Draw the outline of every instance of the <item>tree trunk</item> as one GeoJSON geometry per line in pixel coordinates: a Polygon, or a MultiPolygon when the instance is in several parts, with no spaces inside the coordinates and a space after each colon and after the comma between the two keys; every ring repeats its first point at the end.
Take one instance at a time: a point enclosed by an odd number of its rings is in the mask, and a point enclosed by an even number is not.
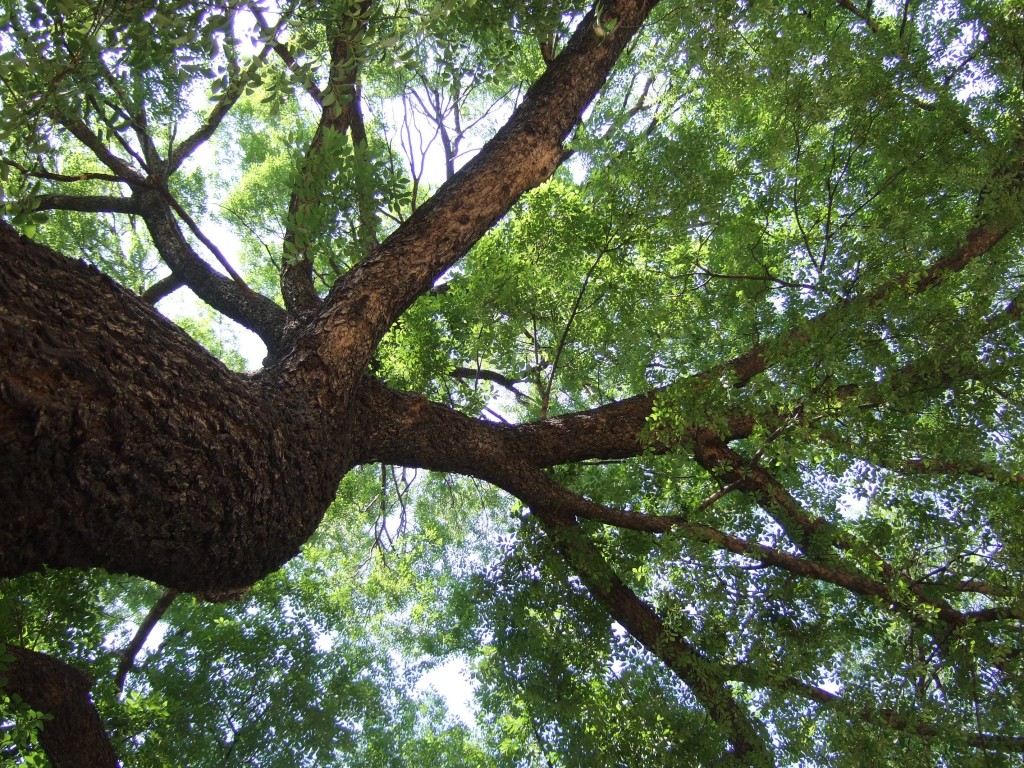
{"type": "Polygon", "coordinates": [[[288,561],[315,529],[354,456],[344,397],[309,397],[269,375],[252,377],[232,373],[154,310],[88,265],[66,258],[0,225],[0,494],[5,508],[0,519],[0,576],[12,576],[44,567],[103,567],[113,572],[129,572],[187,592],[244,587],[288,561]]]}
{"type": "Polygon", "coordinates": [[[54,768],[115,768],[119,764],[102,722],[90,696],[90,681],[83,673],[57,659],[26,649],[0,645],[0,656],[9,655],[14,660],[5,666],[0,665],[0,676],[7,681],[5,690],[18,696],[33,709],[51,715],[39,732],[39,742],[54,768]]]}

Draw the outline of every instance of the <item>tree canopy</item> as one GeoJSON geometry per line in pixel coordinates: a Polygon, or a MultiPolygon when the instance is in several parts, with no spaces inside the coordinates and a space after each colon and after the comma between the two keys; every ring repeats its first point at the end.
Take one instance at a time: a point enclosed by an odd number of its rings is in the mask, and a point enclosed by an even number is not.
{"type": "Polygon", "coordinates": [[[266,766],[1011,766],[1024,754],[1024,451],[1021,318],[1024,155],[1024,8],[1015,0],[601,1],[594,5],[438,0],[0,0],[0,636],[0,762],[21,766],[266,766]],[[473,684],[473,718],[461,719],[427,683],[430,670],[460,668],[473,684]]]}

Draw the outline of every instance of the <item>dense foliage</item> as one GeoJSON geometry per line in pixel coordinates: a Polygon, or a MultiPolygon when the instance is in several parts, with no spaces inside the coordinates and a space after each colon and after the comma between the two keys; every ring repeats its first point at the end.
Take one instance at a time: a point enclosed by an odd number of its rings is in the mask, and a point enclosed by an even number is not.
{"type": "MultiPolygon", "coordinates": [[[[582,525],[560,537],[521,500],[477,478],[374,463],[355,468],[301,555],[239,597],[175,595],[120,680],[127,647],[164,588],[102,571],[55,570],[0,582],[0,642],[51,654],[88,672],[105,726],[124,765],[593,766],[716,765],[730,746],[748,763],[788,765],[1018,765],[1024,748],[1021,622],[1024,618],[1024,404],[1021,400],[1021,182],[1024,177],[1024,8],[1010,0],[739,2],[662,0],[619,59],[605,87],[567,141],[563,165],[517,204],[388,331],[369,368],[380,381],[489,422],[560,424],[558,417],[642,396],[652,403],[633,451],[586,453],[543,470],[582,525]],[[418,680],[446,663],[466,670],[475,690],[471,725],[418,680]],[[631,637],[619,612],[648,607],[650,636],[631,637]],[[702,679],[729,703],[715,708],[693,685],[702,679]]],[[[300,318],[477,154],[581,24],[600,37],[615,36],[618,20],[580,5],[403,0],[258,3],[190,0],[4,0],[0,50],[0,168],[6,217],[29,236],[90,262],[176,319],[194,338],[238,371],[263,359],[236,320],[265,339],[271,364],[285,344],[235,297],[258,293],[300,318]],[[159,206],[179,225],[180,241],[159,238],[151,219],[159,206]]],[[[44,765],[36,740],[46,718],[0,692],[0,763],[44,765]]]]}

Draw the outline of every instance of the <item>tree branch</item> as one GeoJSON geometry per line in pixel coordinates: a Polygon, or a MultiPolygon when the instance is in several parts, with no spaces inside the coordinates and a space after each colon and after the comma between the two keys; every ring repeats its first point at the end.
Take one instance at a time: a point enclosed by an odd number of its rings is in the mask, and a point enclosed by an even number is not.
{"type": "Polygon", "coordinates": [[[246,284],[244,280],[236,271],[220,250],[201,230],[194,220],[164,186],[160,192],[177,215],[186,225],[192,233],[213,255],[217,261],[234,282],[247,293],[255,295],[251,288],[246,284]]]}
{"type": "Polygon", "coordinates": [[[532,509],[571,567],[576,571],[591,594],[607,608],[611,616],[651,653],[662,661],[684,682],[707,713],[723,731],[731,745],[731,755],[748,765],[774,766],[766,735],[734,697],[728,686],[728,679],[723,665],[711,659],[669,627],[649,604],[637,596],[621,579],[582,530],[561,509],[531,504],[532,509]]]}
{"type": "Polygon", "coordinates": [[[968,475],[996,482],[1002,480],[1018,485],[1024,485],[1024,474],[1008,472],[1004,469],[995,465],[979,464],[964,464],[957,462],[945,460],[935,460],[923,458],[913,458],[904,460],[900,465],[885,465],[887,469],[908,474],[945,474],[968,475]]]}
{"type": "Polygon", "coordinates": [[[608,252],[608,243],[606,242],[586,273],[579,290],[570,309],[568,318],[558,341],[544,388],[541,395],[540,411],[542,416],[546,417],[548,410],[552,391],[561,358],[573,324],[578,313],[591,279],[600,262],[608,252]]]}
{"type": "Polygon", "coordinates": [[[877,22],[874,21],[869,14],[859,8],[850,0],[836,0],[837,4],[853,13],[857,17],[866,22],[872,32],[878,33],[879,29],[877,22]]]}
{"type": "Polygon", "coordinates": [[[548,178],[565,156],[562,142],[605,81],[619,55],[655,3],[650,0],[616,0],[602,4],[605,21],[616,19],[614,30],[599,36],[593,11],[585,17],[565,49],[528,92],[510,119],[471,161],[459,171],[368,257],[336,282],[305,346],[301,344],[290,366],[296,374],[307,363],[314,378],[323,375],[314,372],[325,366],[337,376],[364,370],[376,346],[395,320],[483,235],[524,192],[548,178]]]}
{"type": "Polygon", "coordinates": [[[913,719],[891,708],[874,709],[866,708],[857,708],[841,695],[804,682],[792,677],[777,681],[769,681],[749,675],[744,665],[736,665],[731,672],[733,679],[755,687],[771,687],[786,692],[793,693],[862,722],[874,725],[886,730],[907,732],[930,739],[937,738],[954,742],[963,739],[972,747],[979,749],[992,749],[1010,752],[1024,752],[1024,736],[986,733],[950,733],[948,728],[913,719]]]}
{"type": "Polygon", "coordinates": [[[38,196],[32,199],[31,203],[35,210],[60,210],[93,213],[116,213],[134,215],[141,213],[138,203],[133,197],[61,195],[54,194],[38,196]]]}
{"type": "MultiPolygon", "coordinates": [[[[273,40],[272,48],[289,70],[294,74],[298,75],[300,71],[299,65],[294,56],[285,44],[276,39],[276,33],[270,36],[271,28],[262,10],[256,3],[249,4],[249,10],[253,15],[261,29],[265,39],[273,40]]],[[[310,83],[306,83],[304,89],[317,105],[321,105],[322,93],[310,83]]]]}
{"type": "MultiPolygon", "coordinates": [[[[370,0],[363,0],[360,6],[360,20],[353,30],[338,29],[331,43],[331,60],[327,84],[321,93],[321,112],[316,131],[308,149],[300,175],[290,197],[280,272],[282,296],[289,311],[298,314],[316,310],[322,303],[315,289],[313,279],[313,262],[309,255],[313,241],[299,224],[299,217],[304,218],[327,202],[323,198],[324,150],[325,133],[330,130],[341,136],[351,129],[357,110],[358,49],[366,31],[370,0]]],[[[351,141],[355,146],[355,130],[351,141]]]]}
{"type": "Polygon", "coordinates": [[[721,273],[710,270],[698,263],[694,265],[702,274],[710,278],[740,281],[768,282],[782,287],[791,288],[797,288],[811,290],[817,290],[817,285],[810,283],[804,283],[784,280],[775,276],[770,274],[760,275],[738,274],[721,273]]]}
{"type": "Polygon", "coordinates": [[[59,182],[73,182],[93,180],[109,181],[116,183],[127,180],[114,174],[89,172],[77,174],[62,174],[41,170],[33,170],[9,158],[5,158],[4,163],[16,169],[25,176],[59,182]]]}
{"type": "MultiPolygon", "coordinates": [[[[519,425],[493,428],[507,430],[518,451],[528,456],[535,466],[547,467],[589,459],[613,459],[637,456],[648,450],[664,450],[665,446],[654,443],[648,444],[641,439],[656,400],[667,390],[660,388],[646,393],[584,411],[519,425]]],[[[689,377],[677,385],[704,386],[709,379],[717,378],[730,369],[735,373],[740,387],[769,366],[772,355],[810,339],[809,328],[829,322],[861,303],[877,303],[901,285],[914,294],[941,283],[947,274],[964,268],[970,261],[987,253],[1010,229],[1011,221],[996,229],[978,228],[971,231],[960,246],[935,261],[911,287],[913,275],[907,272],[882,289],[837,305],[797,327],[726,362],[689,377]]],[[[727,442],[749,436],[757,422],[753,415],[739,411],[719,415],[725,418],[726,426],[721,438],[727,442]]],[[[859,387],[847,386],[837,393],[843,397],[852,397],[859,387]]],[[[1012,302],[1005,314],[1012,318],[1018,307],[1012,302]]]]}
{"type": "Polygon", "coordinates": [[[94,154],[98,160],[106,166],[118,177],[129,184],[146,182],[144,177],[127,162],[113,154],[101,139],[79,120],[62,119],[58,118],[58,122],[94,154]]]}
{"type": "Polygon", "coordinates": [[[967,613],[952,608],[945,600],[928,595],[921,584],[903,576],[876,553],[869,553],[880,568],[885,581],[867,577],[830,550],[849,551],[866,549],[842,534],[833,534],[825,520],[809,516],[798,502],[767,472],[746,463],[720,439],[705,429],[696,438],[697,460],[712,472],[750,494],[791,531],[791,538],[820,557],[802,557],[741,539],[708,526],[694,524],[680,516],[654,516],[610,508],[579,497],[544,474],[534,455],[523,450],[515,428],[476,420],[415,394],[394,392],[369,379],[363,391],[367,412],[374,414],[374,427],[367,435],[366,455],[360,462],[380,461],[434,470],[455,472],[489,481],[531,505],[558,509],[564,515],[628,529],[656,533],[677,530],[683,535],[799,575],[831,583],[863,596],[880,597],[909,613],[914,613],[903,594],[908,591],[919,603],[935,611],[937,619],[947,625],[959,627],[974,622],[1021,618],[1021,612],[1011,608],[995,607],[967,613]]]}
{"type": "Polygon", "coordinates": [[[162,258],[176,276],[210,306],[256,333],[267,346],[269,355],[279,354],[285,344],[286,312],[272,301],[219,274],[197,254],[188,243],[176,222],[170,205],[158,189],[149,186],[148,190],[136,192],[141,215],[146,224],[153,242],[162,258]]]}
{"type": "Polygon", "coordinates": [[[941,284],[948,275],[962,270],[973,260],[989,252],[1019,221],[1019,216],[1004,215],[997,219],[985,221],[970,230],[958,247],[937,259],[924,271],[905,272],[873,292],[861,295],[843,302],[809,319],[806,323],[754,347],[744,354],[705,372],[702,377],[720,376],[728,370],[733,374],[736,386],[741,386],[771,366],[774,357],[784,356],[787,350],[811,340],[815,329],[854,309],[878,304],[900,288],[910,295],[918,295],[941,284]]]}
{"type": "Polygon", "coordinates": [[[115,682],[118,692],[123,691],[127,674],[134,666],[135,659],[156,625],[179,593],[174,589],[166,589],[162,595],[156,602],[143,621],[122,654],[120,662],[115,677],[115,682]]]}
{"type": "MultiPolygon", "coordinates": [[[[788,537],[813,558],[827,563],[834,558],[831,548],[843,551],[865,551],[878,566],[882,574],[890,583],[904,587],[923,605],[935,610],[937,619],[951,626],[963,626],[972,621],[984,621],[1018,618],[1024,614],[1014,609],[997,608],[965,613],[954,609],[943,599],[929,596],[921,584],[906,578],[882,557],[842,532],[832,534],[827,520],[808,516],[798,501],[768,472],[746,461],[706,429],[696,440],[696,456],[699,463],[717,476],[752,494],[787,533],[788,537]]],[[[896,605],[903,604],[891,587],[886,587],[886,597],[896,605]]]]}
{"type": "MultiPolygon", "coordinates": [[[[604,560],[576,522],[580,518],[647,532],[672,531],[796,575],[840,586],[855,594],[882,600],[910,616],[915,623],[922,623],[919,609],[907,601],[908,591],[920,604],[936,611],[935,617],[949,628],[984,622],[1022,618],[1020,610],[997,607],[961,612],[923,593],[919,584],[910,583],[885,564],[881,568],[887,582],[749,541],[679,517],[645,515],[607,508],[577,496],[553,481],[519,452],[514,429],[476,421],[414,394],[392,392],[370,382],[364,393],[374,404],[369,411],[379,418],[381,431],[373,435],[374,459],[444,471],[456,471],[490,481],[522,500],[533,510],[593,595],[607,606],[613,618],[679,675],[716,722],[728,733],[736,754],[759,754],[760,738],[744,713],[735,711],[731,695],[722,697],[724,680],[735,679],[676,634],[668,632],[657,613],[626,586],[604,560]],[[386,427],[384,415],[390,415],[398,422],[386,427]]],[[[801,683],[794,678],[780,686],[828,705],[839,697],[819,688],[801,683]]],[[[879,716],[875,723],[903,731],[912,727],[865,709],[861,720],[879,716]]],[[[980,748],[1003,743],[989,734],[969,735],[969,743],[980,748]]],[[[1013,750],[1019,741],[1013,736],[1005,743],[1013,750]]],[[[801,522],[812,527],[820,522],[808,518],[801,522]]],[[[765,681],[751,681],[752,685],[764,687],[765,681]]],[[[932,732],[913,730],[922,736],[932,732]]]]}
{"type": "Polygon", "coordinates": [[[720,666],[666,628],[657,613],[625,585],[578,526],[573,512],[561,502],[567,497],[551,493],[554,488],[562,491],[539,470],[511,451],[503,439],[507,433],[415,395],[390,391],[372,380],[366,380],[361,394],[367,413],[375,415],[362,461],[385,461],[471,475],[489,481],[520,498],[531,507],[593,595],[607,607],[613,617],[654,655],[663,660],[688,686],[705,709],[726,734],[736,757],[759,760],[758,764],[772,764],[764,739],[728,690],[720,666]]]}
{"type": "Polygon", "coordinates": [[[514,385],[523,383],[523,379],[512,379],[498,372],[487,369],[479,368],[455,367],[449,374],[454,378],[476,380],[484,380],[493,382],[509,391],[519,400],[528,400],[527,396],[517,390],[514,385]]]}
{"type": "Polygon", "coordinates": [[[18,696],[33,709],[51,715],[52,719],[45,723],[39,733],[39,741],[54,768],[115,768],[119,763],[99,715],[90,697],[90,682],[83,673],[52,657],[22,648],[0,644],[0,655],[8,654],[14,657],[14,661],[0,671],[7,682],[5,690],[18,696]]]}
{"type": "MultiPolygon", "coordinates": [[[[246,70],[236,81],[231,83],[210,112],[203,124],[192,134],[179,143],[172,151],[167,162],[167,175],[173,173],[201,146],[212,136],[241,96],[246,86],[262,65],[273,46],[267,41],[246,70]]],[[[288,14],[282,14],[277,27],[272,31],[274,39],[288,18],[288,14]]]]}
{"type": "Polygon", "coordinates": [[[152,305],[154,305],[167,296],[173,293],[185,285],[184,281],[173,273],[158,281],[152,285],[141,294],[142,300],[152,305]]]}

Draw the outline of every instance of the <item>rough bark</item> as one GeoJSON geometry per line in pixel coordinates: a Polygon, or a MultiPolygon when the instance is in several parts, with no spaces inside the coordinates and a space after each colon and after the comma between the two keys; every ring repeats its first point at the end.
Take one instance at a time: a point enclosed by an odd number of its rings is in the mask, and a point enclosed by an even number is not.
{"type": "Polygon", "coordinates": [[[0,228],[0,494],[6,510],[0,521],[0,575],[14,575],[43,567],[99,567],[136,574],[182,590],[219,590],[246,586],[288,560],[316,527],[350,461],[343,415],[317,413],[272,381],[233,374],[143,302],[91,268],[22,238],[5,225],[0,228]]]}
{"type": "Polygon", "coordinates": [[[364,260],[335,283],[322,310],[282,364],[294,376],[307,380],[328,377],[354,384],[371,359],[377,345],[394,322],[488,231],[524,193],[547,179],[567,156],[562,143],[579,121],[584,110],[602,86],[623,49],[642,24],[656,2],[621,0],[602,4],[604,18],[617,20],[614,31],[603,36],[596,33],[594,12],[586,15],[560,56],[529,90],[509,120],[471,161],[442,186],[439,191],[364,260]]]}

